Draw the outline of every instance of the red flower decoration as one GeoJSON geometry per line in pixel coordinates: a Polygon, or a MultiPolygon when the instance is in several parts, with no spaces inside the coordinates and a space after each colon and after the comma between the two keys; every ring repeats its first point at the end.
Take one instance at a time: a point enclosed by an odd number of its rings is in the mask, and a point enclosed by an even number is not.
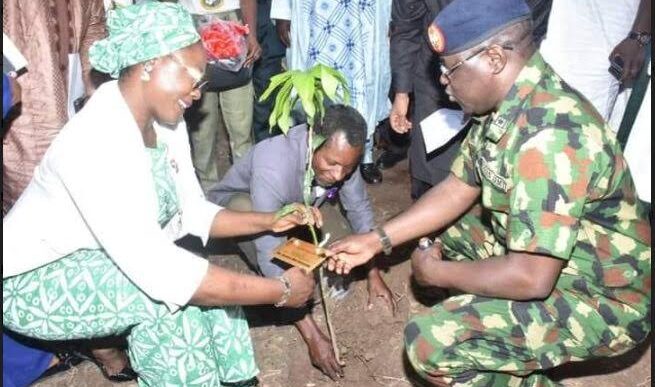
{"type": "Polygon", "coordinates": [[[242,25],[235,22],[221,21],[217,21],[210,24],[203,26],[200,30],[201,39],[205,48],[212,58],[217,59],[226,59],[235,58],[245,54],[246,46],[244,36],[250,33],[247,25],[242,25]]]}

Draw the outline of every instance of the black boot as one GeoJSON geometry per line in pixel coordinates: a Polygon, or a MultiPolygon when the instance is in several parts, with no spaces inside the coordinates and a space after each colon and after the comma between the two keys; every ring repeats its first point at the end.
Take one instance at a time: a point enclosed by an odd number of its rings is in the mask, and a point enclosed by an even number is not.
{"type": "Polygon", "coordinates": [[[396,165],[399,162],[405,159],[408,155],[392,152],[386,149],[380,156],[375,163],[378,168],[382,170],[389,169],[396,165]]]}
{"type": "Polygon", "coordinates": [[[369,184],[378,184],[382,182],[382,174],[379,168],[373,163],[364,163],[366,164],[361,164],[360,168],[361,174],[364,180],[369,184]]]}

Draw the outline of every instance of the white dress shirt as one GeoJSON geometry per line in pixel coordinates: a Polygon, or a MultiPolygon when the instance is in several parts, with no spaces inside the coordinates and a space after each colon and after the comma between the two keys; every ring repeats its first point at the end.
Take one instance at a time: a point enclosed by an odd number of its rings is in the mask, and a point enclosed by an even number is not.
{"type": "Polygon", "coordinates": [[[141,133],[115,81],[102,84],[85,107],[66,124],[52,144],[34,173],[33,179],[12,209],[3,220],[3,278],[17,275],[50,263],[80,249],[103,249],[127,277],[151,298],[165,302],[172,311],[187,303],[199,285],[207,270],[208,262],[175,245],[173,241],[187,234],[197,235],[206,243],[211,224],[220,207],[206,201],[193,170],[187,131],[183,121],[174,129],[155,124],[158,141],[168,147],[168,158],[179,201],[179,213],[162,229],[158,223],[158,201],[151,169],[151,160],[144,146],[141,133]]]}
{"type": "Polygon", "coordinates": [[[279,20],[291,20],[292,8],[291,0],[272,0],[270,18],[274,20],[278,19],[279,20]]]}

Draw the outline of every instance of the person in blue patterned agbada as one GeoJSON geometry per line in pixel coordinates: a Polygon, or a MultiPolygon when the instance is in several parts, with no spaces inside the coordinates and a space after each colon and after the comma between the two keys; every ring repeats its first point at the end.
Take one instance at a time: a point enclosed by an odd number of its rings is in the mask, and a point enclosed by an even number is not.
{"type": "Polygon", "coordinates": [[[388,116],[391,106],[388,96],[391,80],[391,72],[389,60],[389,25],[391,17],[391,0],[358,1],[304,0],[273,0],[272,17],[282,19],[276,22],[288,30],[282,40],[290,43],[287,57],[289,68],[293,70],[306,70],[318,63],[331,67],[341,72],[347,80],[351,97],[350,105],[359,111],[367,122],[367,141],[361,163],[361,174],[368,183],[380,183],[383,177],[373,162],[373,135],[376,125],[388,116]],[[282,20],[290,20],[291,27],[282,20]],[[284,7],[288,12],[282,17],[284,7]]]}

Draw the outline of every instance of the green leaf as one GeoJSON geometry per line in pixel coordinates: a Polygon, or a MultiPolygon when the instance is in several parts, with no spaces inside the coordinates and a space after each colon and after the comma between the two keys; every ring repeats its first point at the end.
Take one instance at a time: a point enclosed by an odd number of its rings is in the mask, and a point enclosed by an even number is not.
{"type": "Polygon", "coordinates": [[[276,106],[269,116],[268,125],[269,123],[269,132],[272,132],[274,127],[275,127],[278,117],[280,108],[276,106]]]}
{"type": "Polygon", "coordinates": [[[283,105],[281,114],[278,120],[278,125],[283,133],[286,134],[292,123],[291,118],[291,113],[293,106],[293,102],[288,99],[288,103],[283,105]]]}
{"type": "Polygon", "coordinates": [[[325,92],[325,94],[331,101],[337,102],[336,98],[336,94],[339,84],[339,79],[329,72],[324,65],[321,69],[321,74],[320,79],[322,88],[325,92]]]}
{"type": "Polygon", "coordinates": [[[307,115],[308,121],[311,125],[315,114],[316,108],[313,103],[313,96],[315,89],[315,84],[314,77],[309,74],[310,73],[301,72],[292,75],[293,84],[298,93],[303,109],[307,115]]]}
{"type": "Polygon", "coordinates": [[[324,97],[324,95],[321,89],[317,89],[315,95],[314,94],[315,100],[315,104],[317,107],[319,112],[318,113],[318,119],[314,122],[321,122],[325,114],[324,97]]]}
{"type": "Polygon", "coordinates": [[[309,74],[316,78],[320,78],[322,72],[322,68],[325,67],[327,67],[320,63],[318,63],[308,70],[309,74]]]}
{"type": "Polygon", "coordinates": [[[332,68],[325,66],[323,70],[329,76],[336,78],[338,80],[339,88],[341,92],[341,103],[348,104],[350,100],[350,95],[348,86],[348,82],[345,77],[342,73],[332,68]]]}
{"type": "Polygon", "coordinates": [[[313,134],[312,143],[312,149],[315,150],[323,144],[326,140],[327,139],[323,136],[316,133],[313,134]]]}
{"type": "Polygon", "coordinates": [[[314,173],[311,165],[308,165],[305,174],[303,184],[303,198],[305,205],[311,205],[311,197],[312,197],[311,193],[312,181],[314,177],[314,173]]]}
{"type": "Polygon", "coordinates": [[[293,204],[288,204],[279,209],[275,214],[275,220],[278,220],[294,212],[298,211],[298,209],[297,205],[293,204]]]}
{"type": "Polygon", "coordinates": [[[293,86],[293,82],[288,82],[283,85],[277,95],[274,105],[274,110],[269,118],[269,125],[271,129],[277,124],[285,135],[290,127],[290,123],[288,119],[281,123],[281,118],[287,108],[290,112],[291,99],[290,97],[293,86]]]}
{"type": "Polygon", "coordinates": [[[259,99],[259,102],[263,102],[267,100],[274,91],[277,88],[281,85],[286,82],[290,79],[292,75],[292,71],[287,71],[271,77],[269,85],[259,99]]]}
{"type": "Polygon", "coordinates": [[[348,82],[344,75],[339,71],[327,66],[324,66],[324,70],[328,73],[337,78],[342,85],[346,85],[349,83],[348,82]]]}

